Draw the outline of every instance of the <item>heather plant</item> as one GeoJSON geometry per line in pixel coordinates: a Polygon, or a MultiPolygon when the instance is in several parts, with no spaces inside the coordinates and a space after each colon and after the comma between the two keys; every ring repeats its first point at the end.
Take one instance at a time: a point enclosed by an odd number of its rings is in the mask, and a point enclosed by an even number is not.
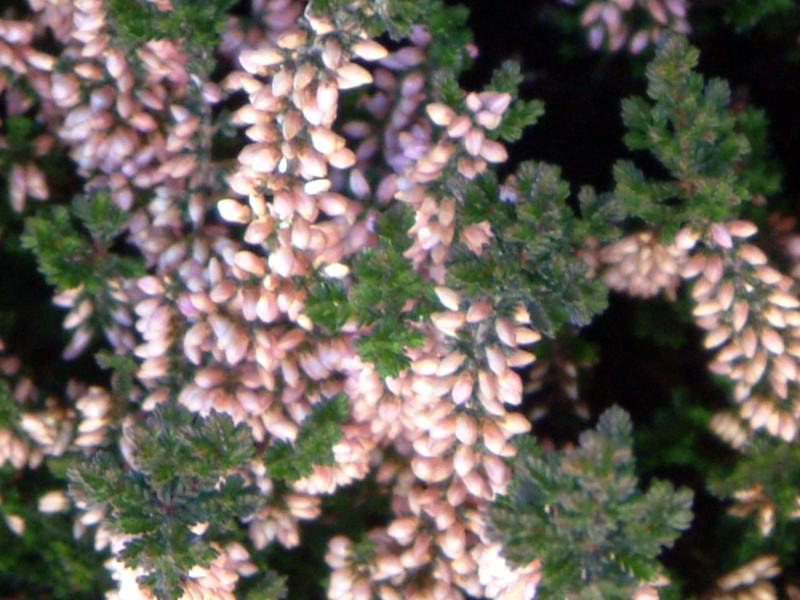
{"type": "MultiPolygon", "coordinates": [[[[764,216],[763,203],[780,190],[763,111],[733,104],[728,84],[698,71],[699,52],[687,41],[689,12],[681,0],[591,2],[580,17],[593,48],[646,52],[646,92],[624,100],[620,109],[629,154],[614,162],[609,189],[570,185],[559,166],[540,160],[509,160],[509,147],[534,131],[546,105],[521,93],[527,75],[518,61],[502,61],[480,89],[466,89],[459,78],[477,57],[464,8],[439,1],[268,0],[196,2],[192,0],[31,0],[7,5],[0,16],[0,87],[2,103],[0,249],[20,286],[27,268],[39,270],[61,322],[5,292],[0,327],[4,342],[0,373],[0,594],[25,598],[290,598],[373,599],[673,598],[681,595],[682,572],[659,557],[692,522],[692,491],[637,468],[636,452],[654,444],[623,409],[590,410],[581,393],[581,373],[599,359],[583,334],[607,309],[609,292],[670,301],[659,320],[680,313],[700,330],[718,386],[728,397],[727,409],[673,397],[687,431],[662,450],[705,470],[696,490],[722,498],[747,535],[713,566],[707,597],[773,600],[781,565],[793,575],[793,521],[798,515],[798,349],[797,242],[790,219],[764,216]],[[584,433],[563,441],[541,424],[557,417],[580,423],[584,433]],[[41,352],[36,326],[59,347],[60,357],[41,352]],[[701,444],[712,430],[720,461],[710,460],[701,444]],[[542,389],[556,389],[566,402],[542,402],[542,389]]],[[[777,1],[758,11],[738,1],[746,26],[788,9],[777,1]]],[[[781,584],[789,597],[800,593],[789,578],[781,584]]],[[[642,464],[660,463],[657,450],[642,457],[642,464]]]]}

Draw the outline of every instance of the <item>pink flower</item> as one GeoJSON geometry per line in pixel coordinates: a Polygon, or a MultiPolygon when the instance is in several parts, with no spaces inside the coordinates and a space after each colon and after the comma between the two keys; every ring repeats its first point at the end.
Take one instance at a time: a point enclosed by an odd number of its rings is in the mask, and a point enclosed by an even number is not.
{"type": "Polygon", "coordinates": [[[470,250],[479,256],[482,254],[484,246],[488,245],[493,236],[490,225],[488,221],[484,221],[469,225],[462,230],[460,234],[460,238],[470,250]]]}

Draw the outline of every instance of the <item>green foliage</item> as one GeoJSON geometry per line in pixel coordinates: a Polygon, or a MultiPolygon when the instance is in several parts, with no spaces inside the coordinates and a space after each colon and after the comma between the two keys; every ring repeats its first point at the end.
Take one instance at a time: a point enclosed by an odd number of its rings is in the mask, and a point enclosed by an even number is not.
{"type": "Polygon", "coordinates": [[[467,51],[467,45],[472,42],[472,32],[466,25],[470,13],[465,6],[454,4],[449,6],[440,0],[423,3],[407,0],[424,8],[424,15],[422,20],[416,22],[425,24],[431,36],[431,43],[427,49],[428,59],[433,71],[431,91],[434,98],[444,80],[454,80],[471,65],[472,60],[467,51]]]}
{"type": "Polygon", "coordinates": [[[683,224],[726,220],[736,214],[742,204],[752,196],[753,185],[740,165],[751,151],[751,145],[741,129],[737,116],[728,110],[730,95],[728,84],[715,78],[705,83],[702,76],[695,71],[699,54],[683,37],[673,36],[658,48],[655,58],[647,68],[649,102],[642,98],[633,98],[623,101],[623,119],[628,131],[625,141],[631,150],[646,150],[653,154],[670,175],[665,179],[651,180],[631,161],[620,161],[614,166],[615,194],[628,214],[637,216],[661,229],[665,236],[672,236],[683,224]]]}
{"type": "Polygon", "coordinates": [[[535,124],[544,112],[544,103],[538,100],[524,100],[519,98],[519,87],[523,80],[523,75],[518,61],[505,61],[494,71],[491,81],[487,88],[493,91],[509,93],[512,97],[512,103],[504,113],[501,124],[495,129],[487,131],[487,135],[509,142],[518,141],[527,127],[535,124]]]}
{"type": "Polygon", "coordinates": [[[765,196],[773,195],[780,190],[781,182],[781,173],[772,156],[772,151],[768,139],[769,122],[765,111],[752,106],[748,106],[736,114],[738,130],[748,138],[751,150],[746,160],[741,166],[741,177],[747,181],[752,191],[765,196]]]}
{"type": "MultiPolygon", "coordinates": [[[[61,290],[74,288],[88,280],[94,279],[94,264],[91,264],[91,246],[79,233],[72,224],[68,209],[60,206],[52,208],[44,215],[31,218],[26,221],[25,230],[22,240],[23,246],[36,255],[40,271],[50,284],[61,290]]],[[[100,281],[95,280],[95,285],[99,285],[100,281]]]]}
{"type": "Polygon", "coordinates": [[[489,294],[512,306],[520,301],[526,305],[536,328],[548,335],[553,335],[566,324],[584,325],[606,307],[607,290],[602,283],[588,276],[588,266],[576,258],[576,253],[590,234],[601,240],[609,238],[614,230],[613,221],[619,218],[618,210],[609,196],[598,196],[586,187],[579,195],[581,217],[569,205],[569,185],[561,179],[558,167],[542,163],[526,162],[519,166],[511,185],[514,189],[512,201],[504,201],[494,173],[487,173],[473,181],[456,184],[456,194],[463,199],[463,208],[460,216],[466,224],[489,220],[494,235],[487,249],[479,256],[465,249],[458,253],[448,271],[449,282],[455,288],[474,296],[489,294]]]}
{"type": "Polygon", "coordinates": [[[94,243],[107,247],[122,233],[129,219],[129,215],[115,204],[107,190],[98,190],[93,193],[79,195],[73,200],[71,208],[74,215],[88,231],[94,243]]]}
{"type": "Polygon", "coordinates": [[[361,312],[362,321],[369,322],[390,312],[395,313],[401,311],[406,300],[416,298],[403,292],[410,287],[417,291],[424,285],[424,281],[411,267],[409,262],[396,247],[388,245],[383,248],[367,251],[358,258],[353,269],[357,282],[353,287],[352,298],[356,307],[356,312],[361,312]],[[376,284],[380,281],[384,282],[383,288],[376,284]]]}
{"type": "Polygon", "coordinates": [[[19,404],[13,396],[7,381],[0,380],[0,429],[16,427],[20,421],[20,415],[19,404]]]}
{"type": "Polygon", "coordinates": [[[242,597],[246,600],[282,600],[288,597],[288,590],[285,576],[280,575],[274,571],[270,570],[266,570],[260,577],[261,581],[257,587],[241,586],[247,588],[242,597]]]}
{"type": "Polygon", "coordinates": [[[294,442],[277,441],[266,449],[262,456],[270,476],[290,483],[313,473],[313,465],[334,465],[333,447],[342,435],[341,426],[348,417],[348,404],[345,394],[339,394],[333,398],[315,405],[311,414],[303,421],[294,442]]]}
{"type": "Polygon", "coordinates": [[[114,354],[106,350],[101,350],[95,356],[96,362],[100,368],[112,371],[112,385],[115,393],[121,398],[127,398],[134,385],[134,378],[137,367],[137,363],[135,358],[131,356],[114,354]]]}
{"type": "Polygon", "coordinates": [[[304,313],[317,325],[327,332],[333,332],[339,329],[352,315],[352,308],[348,302],[347,291],[340,281],[320,278],[309,287],[304,309],[304,313]]]}
{"type": "Polygon", "coordinates": [[[76,196],[70,208],[58,205],[41,210],[36,215],[26,219],[23,233],[20,237],[21,244],[36,256],[38,269],[49,284],[61,291],[80,289],[74,306],[85,300],[90,301],[92,310],[85,324],[97,331],[113,322],[113,312],[118,304],[109,283],[145,275],[144,258],[126,252],[124,247],[116,246],[129,217],[114,204],[108,192],[103,190],[96,190],[91,193],[76,196]]]}
{"type": "Polygon", "coordinates": [[[3,123],[7,146],[0,151],[0,163],[7,167],[6,163],[10,164],[22,162],[29,157],[32,150],[31,142],[37,134],[41,132],[43,128],[32,119],[24,115],[10,115],[3,123]]]}
{"type": "Polygon", "coordinates": [[[357,341],[357,349],[362,358],[373,363],[381,376],[396,375],[410,363],[405,351],[406,347],[417,347],[425,341],[422,333],[409,328],[406,322],[417,320],[420,310],[419,303],[431,298],[432,286],[421,277],[397,247],[388,242],[373,250],[366,251],[356,260],[353,270],[355,280],[351,296],[354,312],[361,324],[373,324],[372,332],[357,341]],[[411,308],[407,308],[407,302],[414,303],[411,308]]]}
{"type": "Polygon", "coordinates": [[[432,292],[428,283],[424,281],[397,249],[390,246],[363,253],[357,260],[353,270],[355,282],[349,294],[340,283],[322,280],[313,284],[309,290],[305,312],[316,324],[329,331],[334,331],[352,316],[356,317],[360,324],[373,325],[372,330],[357,341],[357,350],[363,359],[374,364],[380,375],[395,375],[407,367],[410,361],[406,353],[406,347],[417,347],[425,339],[421,333],[408,328],[407,321],[416,321],[420,314],[419,305],[404,311],[406,301],[421,298],[430,300],[432,292]]]}
{"type": "Polygon", "coordinates": [[[739,31],[745,31],[753,28],[766,19],[784,18],[797,6],[793,0],[729,0],[722,5],[723,9],[724,20],[735,27],[739,31]]]}
{"type": "Polygon", "coordinates": [[[685,489],[676,491],[670,483],[654,480],[646,493],[638,489],[632,450],[633,438],[632,427],[628,414],[615,406],[601,416],[596,429],[580,435],[580,447],[571,451],[546,452],[531,442],[522,444],[514,461],[512,479],[507,496],[490,509],[489,520],[494,537],[503,544],[505,556],[515,565],[524,565],[541,556],[544,576],[537,595],[543,599],[629,599],[640,580],[651,580],[660,572],[657,558],[662,548],[671,546],[681,530],[686,529],[691,521],[692,492],[685,489]]]}
{"type": "Polygon", "coordinates": [[[798,492],[797,483],[800,479],[800,448],[795,444],[788,444],[773,436],[760,434],[744,448],[732,471],[727,471],[714,476],[710,483],[710,491],[723,498],[730,498],[738,491],[754,490],[759,487],[763,489],[764,496],[775,504],[775,521],[781,525],[796,517],[798,506],[798,492]]]}
{"type": "Polygon", "coordinates": [[[14,594],[25,590],[35,592],[39,597],[57,600],[72,600],[77,598],[101,600],[103,593],[113,585],[106,571],[98,568],[98,557],[90,543],[72,541],[69,519],[63,516],[58,519],[32,516],[26,522],[26,534],[21,538],[6,528],[4,523],[0,523],[0,542],[4,551],[0,554],[0,587],[6,594],[14,594]]]}
{"type": "Polygon", "coordinates": [[[131,2],[127,0],[110,0],[105,4],[118,41],[132,49],[152,39],[164,39],[183,40],[185,49],[191,54],[202,53],[209,57],[216,47],[225,28],[226,12],[235,4],[237,0],[175,0],[171,2],[173,10],[161,11],[151,2],[131,2]]]}
{"type": "Polygon", "coordinates": [[[423,332],[397,328],[406,326],[400,319],[386,319],[375,326],[370,334],[359,339],[356,344],[356,348],[359,354],[364,360],[374,364],[376,370],[382,377],[395,376],[410,365],[410,360],[406,352],[406,348],[412,348],[421,347],[425,339],[423,332]]]}
{"type": "Polygon", "coordinates": [[[257,488],[247,485],[243,477],[233,471],[254,457],[255,451],[248,426],[234,423],[229,415],[213,412],[206,419],[170,401],[159,406],[143,421],[129,428],[126,433],[134,447],[133,468],[127,469],[109,452],[100,452],[87,462],[76,463],[68,472],[71,494],[80,502],[105,507],[109,522],[117,531],[134,536],[126,545],[122,555],[127,565],[145,569],[142,583],[152,588],[157,598],[174,600],[182,594],[181,582],[193,565],[209,566],[217,551],[202,537],[188,528],[199,523],[210,523],[206,534],[214,539],[231,531],[237,518],[243,518],[255,512],[260,500],[257,488]]]}
{"type": "Polygon", "coordinates": [[[377,36],[387,31],[393,40],[399,40],[408,35],[413,24],[419,23],[426,7],[413,0],[401,0],[373,2],[361,0],[310,0],[308,8],[313,15],[330,15],[339,28],[354,21],[366,29],[371,38],[377,36]]]}
{"type": "Polygon", "coordinates": [[[354,261],[352,269],[353,286],[349,292],[339,283],[321,280],[310,286],[305,312],[318,325],[329,331],[333,331],[351,317],[355,317],[359,324],[372,326],[371,332],[357,340],[357,350],[363,359],[374,364],[381,376],[395,375],[407,367],[410,362],[405,349],[419,346],[424,340],[424,334],[413,329],[413,324],[431,312],[435,302],[432,284],[424,279],[402,254],[411,244],[407,232],[412,223],[410,212],[399,207],[382,215],[375,226],[379,239],[377,248],[365,250],[354,261]]]}
{"type": "Polygon", "coordinates": [[[679,468],[690,469],[698,473],[708,474],[712,473],[727,474],[733,457],[733,452],[711,432],[708,426],[712,415],[710,410],[702,405],[700,398],[693,396],[690,389],[680,387],[673,390],[669,404],[656,409],[647,428],[637,428],[635,445],[637,460],[637,468],[644,473],[652,473],[664,468],[679,468]]]}
{"type": "Polygon", "coordinates": [[[63,482],[53,477],[49,469],[13,473],[12,469],[0,468],[0,489],[2,493],[0,513],[0,589],[5,596],[12,597],[16,594],[30,593],[30,598],[50,598],[54,600],[100,600],[112,584],[108,572],[97,567],[105,558],[96,553],[90,540],[75,538],[73,534],[73,516],[65,513],[43,514],[36,509],[36,500],[46,492],[63,487],[63,482]],[[19,535],[6,526],[5,518],[12,515],[24,519],[24,531],[19,535]]]}
{"type": "Polygon", "coordinates": [[[26,220],[22,242],[23,246],[35,254],[41,272],[50,284],[62,291],[75,288],[82,284],[86,292],[93,295],[107,291],[109,281],[123,277],[133,277],[145,274],[142,259],[111,252],[111,245],[120,234],[126,221],[124,214],[111,200],[107,192],[99,191],[91,195],[76,197],[71,213],[65,206],[54,206],[26,220]],[[73,216],[77,218],[80,226],[85,227],[91,235],[91,240],[81,231],[73,216]]]}

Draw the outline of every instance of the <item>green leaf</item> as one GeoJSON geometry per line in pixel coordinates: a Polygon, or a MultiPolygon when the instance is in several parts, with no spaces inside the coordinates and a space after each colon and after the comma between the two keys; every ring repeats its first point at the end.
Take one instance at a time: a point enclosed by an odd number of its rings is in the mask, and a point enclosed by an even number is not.
{"type": "Polygon", "coordinates": [[[128,566],[142,568],[146,574],[140,580],[159,598],[174,600],[181,595],[183,577],[195,565],[207,566],[217,553],[210,543],[214,536],[228,534],[237,528],[236,520],[250,516],[264,500],[256,486],[247,485],[243,477],[234,471],[251,460],[255,452],[249,428],[242,423],[236,424],[229,415],[215,412],[204,418],[169,400],[161,404],[142,421],[126,430],[135,448],[133,469],[123,465],[121,458],[108,452],[99,452],[87,462],[77,460],[68,470],[71,493],[76,500],[104,508],[108,520],[117,531],[138,536],[125,547],[122,556],[128,566]],[[192,524],[210,521],[206,537],[196,536],[188,529],[192,524]]]}
{"type": "Polygon", "coordinates": [[[629,598],[641,580],[652,580],[660,571],[657,557],[663,547],[670,547],[681,530],[687,529],[691,520],[692,492],[684,489],[675,491],[669,483],[654,481],[646,494],[639,491],[634,474],[632,425],[627,414],[616,406],[602,414],[596,428],[581,435],[578,449],[546,452],[528,443],[519,445],[519,452],[513,460],[512,480],[507,495],[488,511],[491,536],[503,544],[505,557],[514,565],[521,566],[541,557],[544,576],[539,593],[544,599],[581,598],[587,593],[603,598],[629,598]]]}
{"type": "Polygon", "coordinates": [[[113,354],[109,351],[105,350],[101,350],[95,356],[95,360],[100,368],[112,371],[112,384],[117,395],[122,398],[127,398],[133,388],[134,384],[135,375],[138,369],[138,365],[135,357],[128,355],[123,355],[113,354]]]}
{"type": "Polygon", "coordinates": [[[519,99],[519,88],[524,78],[519,62],[515,60],[506,60],[493,73],[491,81],[487,87],[488,90],[509,93],[513,100],[504,113],[501,123],[497,128],[487,131],[487,135],[495,139],[499,138],[508,142],[518,141],[526,128],[535,124],[544,113],[544,103],[537,100],[525,100],[519,99]]]}
{"type": "Polygon", "coordinates": [[[154,4],[146,2],[130,2],[126,0],[108,0],[106,7],[109,19],[113,25],[116,33],[115,39],[129,48],[133,49],[153,39],[169,39],[182,42],[195,64],[203,65],[206,71],[210,66],[209,60],[225,28],[226,14],[235,4],[237,0],[172,0],[170,10],[162,11],[154,4]]]}
{"type": "Polygon", "coordinates": [[[332,465],[334,461],[333,447],[342,435],[341,425],[348,418],[349,410],[346,395],[339,394],[329,400],[320,403],[314,406],[311,414],[302,423],[294,442],[276,441],[264,451],[263,460],[271,477],[293,482],[312,473],[314,465],[332,465]]]}
{"type": "MultiPolygon", "coordinates": [[[[749,201],[758,189],[774,189],[773,171],[766,166],[764,148],[754,155],[746,133],[748,117],[741,118],[729,109],[730,91],[726,82],[715,78],[707,82],[695,71],[699,54],[682,36],[672,36],[659,46],[655,58],[647,67],[649,101],[641,97],[623,100],[622,115],[627,131],[625,142],[631,150],[648,150],[663,166],[669,177],[658,179],[647,178],[630,162],[618,162],[614,168],[615,188],[614,193],[629,215],[639,217],[660,231],[662,238],[670,240],[678,229],[686,223],[720,222],[734,217],[742,204],[749,201]]],[[[750,133],[756,141],[764,128],[753,122],[750,133]]]]}
{"type": "Polygon", "coordinates": [[[375,365],[376,371],[383,377],[396,376],[411,364],[406,349],[420,347],[424,344],[426,337],[421,331],[405,329],[405,324],[400,321],[384,320],[375,327],[372,332],[358,339],[356,343],[356,350],[362,359],[375,365]]]}
{"type": "Polygon", "coordinates": [[[338,330],[353,314],[353,308],[349,303],[347,296],[347,291],[340,281],[320,278],[312,284],[308,291],[303,312],[308,316],[315,325],[322,327],[325,331],[332,333],[338,330]]]}
{"type": "Polygon", "coordinates": [[[245,595],[245,600],[282,600],[288,597],[287,577],[279,574],[269,569],[266,573],[261,574],[262,580],[259,585],[248,590],[245,595]]]}
{"type": "Polygon", "coordinates": [[[129,217],[127,213],[120,208],[114,203],[108,190],[95,190],[95,191],[77,196],[72,203],[72,212],[90,232],[92,239],[103,245],[109,244],[122,234],[129,217]]]}
{"type": "Polygon", "coordinates": [[[784,526],[796,517],[797,505],[796,483],[800,477],[800,446],[783,442],[780,438],[762,432],[747,444],[731,469],[721,470],[712,477],[709,487],[712,493],[722,498],[732,499],[737,492],[757,489],[762,490],[763,498],[774,505],[775,521],[778,526],[784,526]]]}
{"type": "Polygon", "coordinates": [[[12,394],[7,382],[0,380],[0,429],[4,429],[19,426],[21,415],[19,404],[12,394]]]}
{"type": "Polygon", "coordinates": [[[92,248],[73,226],[67,207],[55,206],[41,216],[32,217],[26,220],[24,232],[21,239],[24,247],[36,255],[40,271],[50,284],[62,290],[75,288],[88,281],[92,281],[93,267],[91,260],[92,248]]]}
{"type": "Polygon", "coordinates": [[[545,163],[524,162],[501,189],[492,173],[468,182],[454,182],[450,189],[463,204],[457,219],[465,224],[490,222],[492,234],[488,247],[479,256],[459,244],[453,248],[448,273],[448,285],[468,297],[488,297],[509,308],[520,302],[528,309],[534,327],[546,335],[554,335],[567,324],[583,326],[607,305],[607,288],[589,273],[587,265],[574,257],[590,235],[598,240],[608,240],[617,235],[614,221],[621,212],[620,203],[609,195],[598,196],[587,188],[582,189],[578,198],[584,217],[570,205],[570,187],[561,177],[559,168],[545,163]]]}

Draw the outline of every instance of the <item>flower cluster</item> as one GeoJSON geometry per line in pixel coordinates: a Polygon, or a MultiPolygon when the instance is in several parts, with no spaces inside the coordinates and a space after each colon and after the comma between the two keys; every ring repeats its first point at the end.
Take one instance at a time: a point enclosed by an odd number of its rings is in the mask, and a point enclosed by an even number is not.
{"type": "MultiPolygon", "coordinates": [[[[207,568],[196,566],[190,570],[181,600],[235,600],[234,590],[239,577],[251,575],[256,571],[256,567],[249,559],[249,554],[243,546],[237,543],[232,543],[223,548],[218,548],[219,553],[207,568]]],[[[106,565],[118,586],[118,590],[107,594],[108,600],[153,600],[153,595],[140,587],[136,579],[142,575],[142,570],[126,567],[122,561],[112,557],[106,565]]],[[[115,540],[119,550],[124,546],[124,540],[115,540]]]]}
{"type": "MultiPolygon", "coordinates": [[[[78,410],[82,413],[79,418],[72,409],[65,408],[57,398],[43,395],[36,387],[30,377],[21,373],[21,361],[15,356],[2,356],[0,360],[0,393],[2,397],[2,412],[6,415],[18,415],[18,422],[0,422],[0,468],[9,465],[19,472],[25,469],[38,469],[47,457],[61,457],[75,438],[81,439],[85,432],[94,428],[94,424],[86,416],[87,403],[83,398],[76,400],[83,405],[78,410]]],[[[63,512],[69,508],[70,502],[63,490],[56,489],[45,493],[39,498],[37,507],[39,512],[45,514],[63,512]]],[[[2,510],[3,499],[0,494],[0,510],[8,528],[20,537],[24,534],[26,526],[25,518],[12,510],[2,510]]],[[[78,385],[73,383],[68,391],[74,399],[81,394],[78,385]]],[[[0,340],[0,349],[5,350],[5,344],[0,340]]]]}
{"type": "MultiPolygon", "coordinates": [[[[712,372],[729,378],[735,383],[733,397],[740,406],[738,418],[748,422],[753,432],[762,429],[789,442],[796,438],[800,416],[793,400],[798,373],[796,332],[800,319],[797,309],[800,305],[794,291],[794,280],[770,265],[766,254],[757,246],[747,241],[758,232],[756,225],[749,221],[738,220],[725,223],[713,223],[702,233],[688,228],[680,231],[672,244],[659,243],[649,231],[627,237],[596,252],[599,259],[590,254],[588,260],[604,265],[603,275],[610,287],[637,296],[650,297],[662,292],[674,299],[682,281],[692,281],[693,315],[698,326],[705,331],[704,346],[717,352],[709,367],[712,372]]],[[[711,423],[712,429],[735,447],[741,447],[749,437],[733,415],[721,412],[711,423]]]]}
{"type": "Polygon", "coordinates": [[[769,580],[780,573],[780,568],[777,564],[777,556],[765,555],[754,559],[717,579],[715,588],[708,596],[717,600],[738,600],[743,598],[756,597],[771,600],[777,597],[775,586],[769,580]]]}
{"type": "Polygon", "coordinates": [[[741,404],[740,416],[749,422],[753,430],[763,429],[790,442],[797,435],[799,415],[791,398],[797,379],[796,342],[794,337],[800,314],[796,310],[800,304],[792,290],[793,280],[769,265],[766,254],[756,246],[743,240],[757,233],[756,225],[746,221],[712,224],[707,244],[711,251],[708,256],[698,255],[683,274],[688,278],[697,278],[692,293],[697,305],[693,312],[699,326],[706,330],[705,346],[709,348],[721,347],[709,368],[714,372],[728,377],[735,382],[734,399],[741,404]],[[737,295],[736,285],[743,287],[737,295]]]}
{"type": "Polygon", "coordinates": [[[691,29],[687,19],[688,6],[686,0],[597,0],[589,3],[583,11],[580,22],[583,27],[588,29],[589,44],[594,49],[598,49],[605,44],[609,50],[613,52],[625,47],[633,54],[638,54],[651,43],[656,43],[669,32],[688,34],[691,29]]]}
{"type": "Polygon", "coordinates": [[[76,418],[72,410],[63,407],[58,399],[51,397],[42,397],[30,377],[19,375],[20,363],[16,357],[3,357],[0,361],[2,377],[1,383],[7,400],[18,405],[11,409],[20,411],[19,424],[0,428],[0,436],[3,442],[0,446],[0,466],[7,462],[17,469],[26,467],[34,469],[41,465],[46,456],[61,456],[72,441],[76,418]]]}
{"type": "MultiPolygon", "coordinates": [[[[798,373],[796,332],[800,321],[794,276],[785,275],[769,264],[767,254],[750,241],[759,230],[751,221],[736,220],[723,223],[711,223],[704,232],[687,228],[680,231],[672,244],[655,243],[659,254],[641,242],[653,234],[647,232],[631,236],[606,248],[587,253],[587,261],[606,262],[604,274],[611,287],[636,295],[650,296],[663,291],[673,298],[681,281],[692,281],[691,296],[695,304],[692,312],[697,326],[705,330],[704,347],[716,353],[707,368],[733,382],[733,399],[739,404],[738,411],[719,411],[708,424],[714,433],[738,451],[747,449],[761,430],[790,444],[796,440],[800,418],[795,399],[798,373]],[[642,295],[641,271],[623,266],[635,256],[660,256],[651,271],[670,274],[675,278],[671,286],[654,284],[642,295]],[[620,249],[626,241],[629,249],[619,260],[620,249]]],[[[755,516],[756,525],[764,537],[774,530],[778,510],[774,490],[757,481],[752,485],[735,488],[730,494],[732,502],[728,512],[739,517],[755,516]]],[[[771,583],[753,576],[742,580],[720,579],[718,597],[735,598],[752,593],[774,598],[775,590],[771,583]]],[[[791,232],[792,221],[772,217],[771,222],[787,255],[794,258],[795,237],[791,232]]],[[[797,519],[797,497],[785,518],[797,519]]],[[[774,556],[766,563],[771,577],[776,572],[774,556]]],[[[659,278],[650,276],[648,283],[659,278]]]]}
{"type": "Polygon", "coordinates": [[[678,289],[682,282],[681,272],[688,259],[688,248],[675,244],[662,244],[653,231],[646,230],[625,237],[600,249],[596,258],[592,259],[587,258],[591,263],[603,264],[603,277],[606,283],[611,289],[624,292],[633,296],[647,298],[663,293],[672,300],[676,299],[678,289]]]}

